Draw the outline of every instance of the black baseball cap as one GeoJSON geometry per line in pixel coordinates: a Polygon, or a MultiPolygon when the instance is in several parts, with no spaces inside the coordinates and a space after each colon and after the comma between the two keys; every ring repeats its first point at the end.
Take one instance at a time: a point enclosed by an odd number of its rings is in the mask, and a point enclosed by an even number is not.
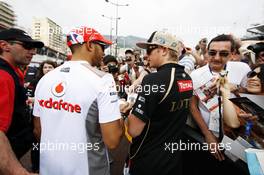
{"type": "Polygon", "coordinates": [[[247,47],[247,49],[251,50],[255,53],[257,54],[262,51],[264,51],[264,42],[261,42],[254,44],[247,47]]]}
{"type": "Polygon", "coordinates": [[[0,32],[0,40],[11,41],[11,40],[20,41],[26,43],[31,43],[33,47],[38,48],[42,48],[44,45],[44,43],[40,41],[34,40],[24,31],[16,28],[9,28],[11,29],[7,29],[0,32]]]}

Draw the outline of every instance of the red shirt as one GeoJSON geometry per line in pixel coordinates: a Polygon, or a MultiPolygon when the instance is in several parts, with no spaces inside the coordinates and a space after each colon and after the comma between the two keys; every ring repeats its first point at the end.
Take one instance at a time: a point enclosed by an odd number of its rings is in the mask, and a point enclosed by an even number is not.
{"type": "MultiPolygon", "coordinates": [[[[0,130],[4,132],[7,132],[10,126],[12,119],[13,112],[14,108],[15,88],[15,84],[12,76],[7,72],[1,69],[0,70],[0,130]]],[[[11,66],[17,73],[19,77],[20,83],[23,84],[23,74],[21,74],[18,72],[18,68],[16,68],[13,66],[11,66]]]]}

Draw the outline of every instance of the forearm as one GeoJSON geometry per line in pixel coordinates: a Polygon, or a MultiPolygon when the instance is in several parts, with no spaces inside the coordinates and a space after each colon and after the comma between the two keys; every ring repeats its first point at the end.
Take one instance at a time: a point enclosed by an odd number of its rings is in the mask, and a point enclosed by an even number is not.
{"type": "Polygon", "coordinates": [[[5,134],[1,130],[0,132],[0,170],[0,175],[23,175],[27,173],[26,171],[19,162],[16,158],[14,154],[7,138],[5,134]]]}
{"type": "Polygon", "coordinates": [[[38,117],[34,117],[33,120],[34,128],[33,132],[35,136],[35,138],[39,141],[40,141],[41,133],[41,129],[40,118],[38,117]]]}
{"type": "Polygon", "coordinates": [[[201,56],[194,52],[191,52],[191,54],[195,59],[197,65],[202,65],[203,63],[203,58],[202,60],[201,56]]]}
{"type": "Polygon", "coordinates": [[[229,127],[234,128],[238,128],[240,126],[240,122],[238,118],[236,110],[233,103],[230,101],[228,96],[223,95],[223,117],[224,121],[229,127]]]}
{"type": "Polygon", "coordinates": [[[193,118],[199,127],[204,136],[205,136],[210,132],[207,125],[204,120],[199,109],[198,108],[198,101],[197,97],[193,96],[191,102],[190,107],[190,111],[192,115],[193,118]]]}

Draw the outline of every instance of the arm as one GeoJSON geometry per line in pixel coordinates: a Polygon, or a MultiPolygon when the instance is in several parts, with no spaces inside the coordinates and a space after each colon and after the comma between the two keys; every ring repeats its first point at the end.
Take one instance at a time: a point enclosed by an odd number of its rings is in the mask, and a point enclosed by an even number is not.
{"type": "Polygon", "coordinates": [[[123,133],[123,121],[121,120],[117,120],[110,122],[106,123],[102,123],[100,124],[103,140],[106,145],[109,149],[113,149],[117,147],[122,137],[123,133]]]}
{"type": "Polygon", "coordinates": [[[33,122],[34,128],[33,132],[37,140],[40,141],[41,133],[41,128],[40,117],[36,116],[33,118],[33,122]]]}
{"type": "Polygon", "coordinates": [[[97,97],[97,101],[99,116],[99,121],[103,140],[105,144],[108,148],[113,149],[117,147],[122,137],[123,133],[123,121],[121,118],[116,89],[115,83],[112,75],[111,74],[107,74],[103,77],[102,81],[103,81],[101,86],[99,90],[99,93],[97,97]]]}
{"type": "Polygon", "coordinates": [[[16,157],[12,149],[8,139],[5,134],[8,130],[11,123],[13,110],[14,102],[14,91],[15,87],[13,79],[7,72],[0,70],[0,85],[1,89],[0,94],[0,107],[1,105],[0,112],[0,164],[0,174],[7,175],[22,175],[26,174],[26,170],[24,169],[16,158],[16,157]]]}
{"type": "Polygon", "coordinates": [[[224,121],[229,127],[234,128],[238,128],[240,126],[240,122],[238,118],[236,110],[233,103],[229,100],[230,96],[230,90],[227,80],[220,88],[222,96],[223,102],[223,119],[224,121]]]}
{"type": "Polygon", "coordinates": [[[192,116],[196,122],[204,136],[205,136],[211,133],[211,131],[209,131],[207,124],[204,122],[206,121],[204,121],[199,109],[198,108],[198,100],[199,100],[197,96],[193,96],[191,99],[190,106],[190,111],[192,115],[192,116]]]}
{"type": "Polygon", "coordinates": [[[223,154],[218,148],[216,144],[218,144],[218,140],[217,139],[211,131],[209,130],[207,125],[203,119],[200,111],[198,108],[198,97],[194,96],[191,99],[190,107],[190,111],[194,119],[198,125],[202,132],[205,138],[206,143],[209,145],[209,146],[210,152],[217,160],[221,161],[225,159],[223,154]],[[210,146],[210,145],[214,145],[212,146],[210,146]]]}
{"type": "Polygon", "coordinates": [[[16,158],[14,154],[7,138],[5,134],[1,130],[0,133],[0,170],[0,174],[7,175],[27,175],[31,174],[27,172],[22,166],[16,158]]]}
{"type": "Polygon", "coordinates": [[[144,128],[146,123],[144,122],[133,114],[130,114],[128,118],[127,124],[128,126],[128,132],[130,136],[134,138],[140,135],[142,132],[144,128]]]}
{"type": "MultiPolygon", "coordinates": [[[[147,95],[146,96],[147,92],[143,91],[138,94],[136,101],[133,105],[133,108],[129,116],[128,117],[127,123],[128,131],[129,135],[133,137],[134,138],[140,135],[142,132],[145,126],[150,120],[149,116],[152,116],[154,111],[155,111],[156,107],[158,104],[158,100],[157,95],[151,93],[147,95]]],[[[145,76],[144,75],[141,86],[143,87],[146,85],[150,85],[153,84],[153,83],[150,78],[148,78],[149,75],[145,76]]],[[[131,105],[130,109],[132,107],[131,105]]]]}
{"type": "Polygon", "coordinates": [[[190,48],[188,47],[184,48],[186,49],[186,53],[192,55],[195,59],[197,65],[203,65],[203,60],[199,54],[198,54],[190,48]]]}
{"type": "Polygon", "coordinates": [[[129,92],[135,92],[136,88],[140,85],[141,85],[143,78],[149,73],[147,71],[143,70],[140,74],[139,76],[133,83],[129,88],[129,92]]]}

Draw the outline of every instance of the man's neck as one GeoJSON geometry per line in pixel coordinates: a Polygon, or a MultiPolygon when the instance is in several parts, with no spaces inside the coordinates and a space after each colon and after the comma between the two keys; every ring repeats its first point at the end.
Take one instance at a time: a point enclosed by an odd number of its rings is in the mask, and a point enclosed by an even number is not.
{"type": "Polygon", "coordinates": [[[209,70],[210,68],[211,72],[219,73],[223,70],[225,70],[225,66],[220,69],[214,69],[210,67],[210,64],[209,66],[209,70]]]}
{"type": "Polygon", "coordinates": [[[85,61],[89,63],[90,65],[92,63],[91,59],[88,57],[87,56],[85,57],[81,55],[76,55],[78,54],[74,55],[73,54],[71,61],[85,61]]]}
{"type": "Polygon", "coordinates": [[[163,65],[171,63],[176,64],[178,63],[175,61],[165,61],[163,62],[162,63],[159,67],[163,66],[163,65]]]}
{"type": "Polygon", "coordinates": [[[7,56],[0,55],[0,58],[4,60],[10,64],[11,65],[15,67],[18,67],[18,65],[14,63],[11,59],[12,58],[8,58],[7,56]]]}

